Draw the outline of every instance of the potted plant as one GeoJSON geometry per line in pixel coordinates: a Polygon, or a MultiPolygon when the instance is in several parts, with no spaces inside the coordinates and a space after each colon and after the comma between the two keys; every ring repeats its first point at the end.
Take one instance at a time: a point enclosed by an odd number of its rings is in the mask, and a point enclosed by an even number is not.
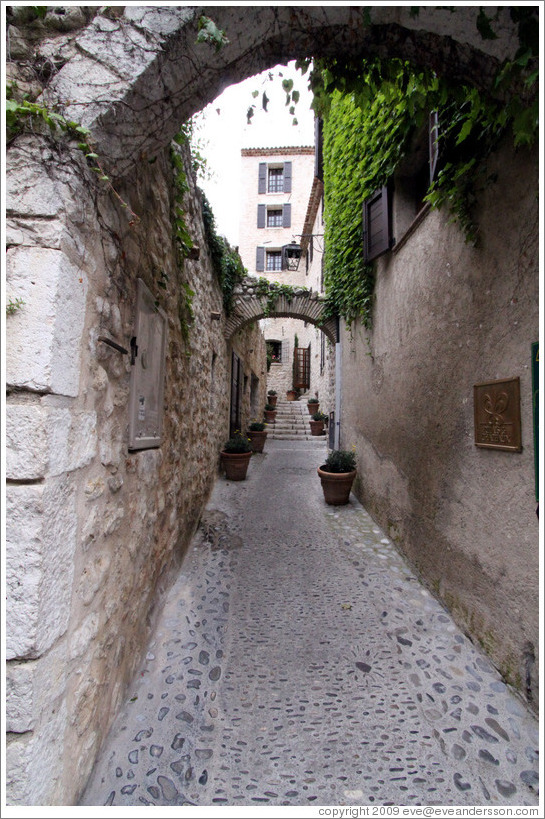
{"type": "Polygon", "coordinates": [[[307,402],[307,406],[308,410],[311,415],[315,413],[319,410],[319,399],[316,397],[310,397],[307,402]]]}
{"type": "Polygon", "coordinates": [[[277,394],[276,390],[272,389],[269,389],[267,395],[268,403],[274,407],[276,407],[277,399],[277,394]]]}
{"type": "Polygon", "coordinates": [[[354,451],[334,450],[328,455],[325,463],[317,469],[321,481],[325,502],[330,505],[344,505],[348,503],[353,481],[356,475],[356,457],[354,451]]]}
{"type": "Polygon", "coordinates": [[[313,414],[309,422],[311,429],[311,434],[315,436],[323,434],[324,430],[325,421],[327,420],[327,416],[323,413],[318,411],[313,414]]]}
{"type": "Polygon", "coordinates": [[[264,445],[266,440],[268,430],[263,422],[254,421],[249,424],[247,434],[253,452],[263,452],[264,445]]]}
{"type": "Polygon", "coordinates": [[[264,411],[265,419],[267,423],[274,423],[276,418],[276,414],[277,412],[276,407],[269,403],[265,405],[264,411]]]}
{"type": "Polygon", "coordinates": [[[292,401],[296,400],[297,395],[297,391],[294,389],[289,389],[291,390],[287,390],[286,396],[288,401],[292,401]]]}
{"type": "Polygon", "coordinates": [[[236,431],[233,436],[226,441],[221,452],[221,458],[226,477],[229,480],[237,481],[245,479],[250,459],[252,455],[252,449],[249,439],[242,435],[240,431],[236,431]]]}

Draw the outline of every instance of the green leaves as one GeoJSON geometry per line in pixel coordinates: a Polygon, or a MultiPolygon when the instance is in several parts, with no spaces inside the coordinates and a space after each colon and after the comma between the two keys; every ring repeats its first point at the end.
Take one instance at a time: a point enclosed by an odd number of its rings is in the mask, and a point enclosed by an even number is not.
{"type": "Polygon", "coordinates": [[[197,43],[205,43],[214,46],[216,53],[218,51],[230,42],[226,35],[224,30],[218,28],[214,22],[208,17],[203,15],[199,19],[198,28],[197,43]]]}

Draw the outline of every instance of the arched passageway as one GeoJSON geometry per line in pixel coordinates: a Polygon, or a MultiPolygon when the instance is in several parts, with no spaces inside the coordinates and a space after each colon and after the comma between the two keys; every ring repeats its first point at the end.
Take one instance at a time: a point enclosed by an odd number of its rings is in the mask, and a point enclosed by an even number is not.
{"type": "MultiPolygon", "coordinates": [[[[80,794],[101,743],[123,698],[153,621],[157,596],[168,584],[169,570],[189,540],[214,475],[200,468],[215,463],[224,433],[215,411],[226,410],[220,388],[227,384],[228,345],[209,316],[221,306],[221,295],[193,260],[186,260],[186,279],[177,278],[177,258],[173,250],[168,147],[180,124],[229,85],[281,61],[318,54],[352,57],[381,53],[406,58],[454,78],[489,90],[498,65],[518,49],[517,29],[506,8],[497,9],[496,39],[482,38],[477,26],[478,7],[421,8],[415,17],[408,7],[334,6],[228,7],[106,7],[52,50],[43,101],[88,130],[107,173],[142,217],[135,232],[121,207],[96,193],[81,154],[71,145],[60,148],[38,132],[18,136],[7,153],[8,273],[26,303],[8,327],[8,468],[9,692],[9,801],[13,804],[71,804],[80,794]],[[128,452],[126,434],[130,371],[128,354],[135,312],[135,279],[142,276],[166,309],[168,319],[166,421],[169,437],[162,447],[139,453],[128,452]],[[210,16],[230,40],[222,47],[197,42],[200,16],[210,16]],[[191,285],[200,295],[194,306],[196,333],[187,343],[187,316],[191,311],[191,285]],[[118,344],[117,348],[102,346],[105,335],[118,344]]],[[[394,539],[409,535],[403,527],[414,521],[431,544],[425,524],[446,520],[443,557],[453,530],[481,531],[491,544],[497,535],[476,516],[460,518],[469,471],[481,485],[490,486],[490,469],[468,452],[467,418],[458,411],[449,453],[424,451],[410,412],[402,428],[393,431],[379,411],[379,434],[359,447],[389,496],[394,539]],[[430,487],[430,458],[452,465],[454,498],[444,491],[445,479],[430,487]],[[403,457],[421,452],[421,473],[408,475],[403,457]],[[385,443],[399,445],[400,463],[380,449],[385,443]],[[433,508],[422,516],[419,504],[425,494],[433,495],[433,508]]],[[[366,407],[378,396],[390,407],[400,407],[390,385],[415,378],[411,396],[441,394],[445,375],[417,357],[419,372],[437,373],[437,382],[420,383],[411,369],[410,320],[404,315],[396,344],[348,349],[355,388],[369,384],[366,407]],[[387,371],[391,350],[406,348],[408,358],[387,371]]],[[[447,317],[436,332],[441,343],[471,347],[473,335],[453,337],[452,305],[461,303],[469,316],[482,286],[480,259],[461,252],[450,232],[446,245],[458,271],[475,270],[476,283],[467,278],[448,292],[447,317]]],[[[505,308],[495,335],[481,316],[482,334],[490,338],[485,357],[474,350],[470,362],[488,361],[488,371],[466,373],[463,388],[501,368],[494,350],[504,348],[504,325],[516,339],[526,304],[520,292],[494,293],[505,308]]],[[[525,271],[535,255],[531,219],[525,219],[529,230],[511,242],[505,229],[486,287],[501,288],[504,278],[495,271],[500,259],[514,257],[525,271]]],[[[522,675],[528,690],[534,688],[533,603],[517,599],[512,625],[527,640],[522,675]]],[[[424,304],[416,277],[405,276],[390,303],[424,304]]],[[[484,558],[471,554],[452,561],[452,574],[461,577],[491,560],[488,551],[484,558]]],[[[318,321],[305,297],[297,305],[278,305],[277,314],[318,321]]],[[[241,312],[227,331],[230,341],[261,315],[254,301],[252,319],[241,312]]],[[[188,220],[204,247],[203,229],[193,204],[188,220]]],[[[509,596],[527,586],[521,572],[509,580],[509,596]]],[[[507,604],[496,582],[497,599],[487,620],[507,604]]],[[[450,278],[450,262],[439,258],[435,266],[450,278]]],[[[520,367],[518,348],[506,356],[510,366],[520,367]]],[[[501,530],[517,527],[516,508],[501,530]]],[[[525,221],[519,198],[511,207],[525,221]]],[[[321,328],[333,339],[333,329],[326,321],[321,328]]],[[[434,446],[443,441],[438,434],[428,437],[434,446]]],[[[449,232],[445,221],[434,226],[449,232]]]]}
{"type": "Polygon", "coordinates": [[[225,87],[278,63],[314,55],[353,58],[383,54],[403,58],[459,81],[490,91],[500,61],[513,56],[518,47],[517,29],[506,8],[499,8],[495,29],[501,36],[484,39],[477,28],[478,8],[469,6],[450,8],[420,7],[416,16],[409,7],[367,7],[334,5],[329,6],[211,7],[125,7],[122,17],[98,15],[78,39],[78,49],[50,82],[44,96],[47,104],[59,104],[68,117],[90,129],[101,156],[108,157],[113,174],[122,175],[143,157],[152,157],[173,138],[181,123],[214,99],[225,87]],[[201,17],[210,17],[229,41],[221,47],[197,41],[201,17]]]}
{"type": "Polygon", "coordinates": [[[245,277],[236,288],[232,309],[225,322],[225,337],[229,339],[244,326],[263,318],[276,318],[285,317],[299,319],[317,326],[321,329],[329,340],[334,343],[338,340],[336,336],[336,317],[324,318],[325,299],[317,294],[302,288],[294,288],[293,295],[287,295],[280,292],[275,298],[275,286],[270,287],[269,292],[273,297],[273,304],[269,305],[267,296],[262,293],[262,288],[259,281],[252,277],[245,277]]]}

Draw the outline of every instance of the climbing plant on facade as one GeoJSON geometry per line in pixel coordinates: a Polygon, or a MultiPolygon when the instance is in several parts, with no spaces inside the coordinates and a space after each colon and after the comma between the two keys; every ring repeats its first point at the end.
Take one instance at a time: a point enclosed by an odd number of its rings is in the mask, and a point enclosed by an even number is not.
{"type": "MultiPolygon", "coordinates": [[[[451,84],[448,79],[399,59],[377,59],[362,61],[341,58],[315,60],[309,82],[314,94],[314,109],[324,120],[324,169],[326,233],[325,280],[329,315],[342,315],[349,324],[358,316],[366,325],[370,322],[373,288],[373,267],[364,263],[362,236],[362,208],[364,200],[390,180],[407,154],[413,136],[423,124],[431,111],[437,112],[439,124],[438,144],[441,161],[438,172],[425,197],[432,207],[447,206],[454,221],[458,222],[469,242],[477,244],[479,230],[474,218],[474,206],[482,189],[494,181],[487,168],[487,160],[505,138],[510,137],[516,147],[532,144],[536,139],[538,124],[537,67],[538,45],[537,16],[532,8],[514,8],[509,11],[518,26],[520,46],[513,60],[504,62],[497,70],[493,95],[484,96],[477,88],[451,84]]],[[[477,19],[479,31],[484,38],[494,38],[493,19],[482,12],[477,19]]],[[[298,64],[305,71],[310,67],[310,59],[298,64]]]]}

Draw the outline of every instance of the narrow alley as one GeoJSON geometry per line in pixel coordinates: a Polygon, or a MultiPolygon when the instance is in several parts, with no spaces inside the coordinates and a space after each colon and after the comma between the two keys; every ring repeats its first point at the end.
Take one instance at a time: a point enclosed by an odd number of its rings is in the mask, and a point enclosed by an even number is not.
{"type": "Polygon", "coordinates": [[[218,481],[175,584],[171,589],[144,664],[127,697],[80,804],[108,806],[210,806],[439,805],[538,805],[538,724],[476,646],[467,639],[417,578],[353,495],[347,507],[328,507],[324,502],[316,470],[325,457],[325,438],[319,441],[268,440],[263,454],[254,454],[245,482],[218,481]]]}

